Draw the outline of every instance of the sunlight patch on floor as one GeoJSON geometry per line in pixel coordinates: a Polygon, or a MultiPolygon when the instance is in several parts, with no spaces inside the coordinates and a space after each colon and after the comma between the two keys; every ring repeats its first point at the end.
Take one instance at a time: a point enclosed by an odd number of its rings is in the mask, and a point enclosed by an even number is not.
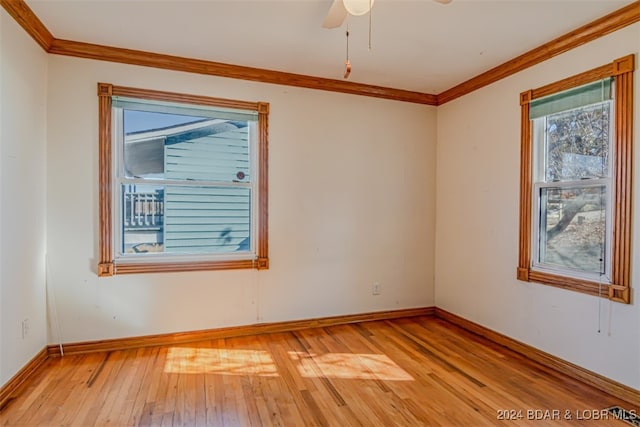
{"type": "Polygon", "coordinates": [[[193,374],[249,375],[274,377],[278,375],[276,367],[269,353],[265,351],[251,350],[204,348],[180,347],[171,347],[168,351],[164,368],[164,373],[193,374]]]}
{"type": "Polygon", "coordinates": [[[289,352],[291,359],[299,363],[298,369],[302,377],[320,377],[350,379],[374,379],[392,381],[412,381],[415,379],[401,368],[387,356],[382,354],[363,354],[341,353],[312,354],[301,352],[289,352]]]}

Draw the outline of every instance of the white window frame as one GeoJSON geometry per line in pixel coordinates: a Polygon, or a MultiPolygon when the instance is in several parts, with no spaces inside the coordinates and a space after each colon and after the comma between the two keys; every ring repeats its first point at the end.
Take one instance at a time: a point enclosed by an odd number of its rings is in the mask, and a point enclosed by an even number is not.
{"type": "MultiPolygon", "coordinates": [[[[162,179],[126,178],[124,171],[124,138],[123,119],[124,109],[113,106],[112,111],[112,120],[114,151],[116,155],[114,159],[114,187],[112,203],[114,207],[113,224],[113,234],[114,260],[123,263],[148,262],[178,262],[183,260],[204,261],[225,260],[253,260],[257,259],[256,248],[258,215],[256,207],[258,203],[257,174],[258,167],[257,156],[257,137],[256,126],[257,122],[249,121],[249,164],[250,178],[248,182],[185,181],[162,179]],[[132,184],[166,186],[195,187],[223,187],[230,188],[234,187],[249,188],[251,196],[250,203],[250,250],[246,251],[201,254],[197,253],[169,253],[165,252],[147,253],[126,253],[122,251],[123,222],[122,195],[122,184],[132,184]]],[[[215,113],[216,108],[209,108],[208,111],[215,113]]],[[[175,107],[182,108],[181,104],[175,107]]]]}
{"type": "Polygon", "coordinates": [[[533,178],[531,199],[532,213],[532,270],[604,283],[609,283],[611,279],[611,268],[612,252],[611,248],[612,236],[612,192],[613,188],[612,161],[614,155],[613,144],[613,136],[615,132],[615,120],[614,101],[604,101],[609,104],[609,121],[607,165],[608,177],[580,180],[549,182],[545,181],[547,166],[545,161],[548,143],[547,138],[547,115],[532,120],[533,164],[533,178]],[[540,242],[543,237],[540,232],[540,225],[542,217],[542,205],[541,188],[583,188],[604,186],[606,192],[605,205],[605,231],[604,272],[600,273],[587,272],[576,269],[564,268],[545,263],[539,261],[540,255],[540,242]]]}

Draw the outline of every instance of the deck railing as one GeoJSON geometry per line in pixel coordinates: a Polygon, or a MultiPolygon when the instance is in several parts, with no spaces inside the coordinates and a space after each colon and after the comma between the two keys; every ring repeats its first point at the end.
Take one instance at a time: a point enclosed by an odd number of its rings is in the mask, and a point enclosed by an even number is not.
{"type": "Polygon", "coordinates": [[[155,228],[159,228],[163,226],[164,204],[164,194],[163,190],[158,190],[154,192],[141,193],[132,191],[134,189],[128,189],[123,196],[124,225],[126,229],[155,228]]]}

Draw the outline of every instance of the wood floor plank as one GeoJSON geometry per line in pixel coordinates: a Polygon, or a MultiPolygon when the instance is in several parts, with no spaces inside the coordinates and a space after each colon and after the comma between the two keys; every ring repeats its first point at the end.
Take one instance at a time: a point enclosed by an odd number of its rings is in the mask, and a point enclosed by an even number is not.
{"type": "Polygon", "coordinates": [[[310,395],[308,392],[305,380],[300,374],[295,363],[291,357],[291,344],[297,343],[291,334],[278,334],[278,339],[266,339],[261,342],[268,350],[272,357],[282,382],[282,386],[286,391],[290,407],[288,411],[296,420],[296,425],[314,426],[323,425],[327,425],[327,421],[322,415],[314,401],[309,400],[310,395]]]}
{"type": "Polygon", "coordinates": [[[223,338],[187,344],[68,356],[48,360],[30,379],[19,396],[7,404],[0,414],[0,425],[7,426],[393,426],[487,426],[500,425],[523,426],[558,425],[626,426],[600,410],[616,405],[639,413],[640,409],[596,389],[536,363],[487,340],[434,317],[413,317],[232,338],[223,338]]]}
{"type": "Polygon", "coordinates": [[[109,352],[94,371],[89,379],[82,386],[92,390],[92,397],[91,404],[87,406],[87,412],[80,411],[84,416],[81,422],[84,425],[103,425],[108,423],[113,404],[118,395],[119,389],[124,378],[122,372],[127,363],[127,358],[126,356],[129,351],[121,352],[109,352]]]}
{"type": "Polygon", "coordinates": [[[140,423],[146,412],[149,408],[145,409],[146,401],[146,397],[151,386],[151,379],[153,378],[154,364],[158,354],[158,348],[141,348],[137,350],[135,362],[136,360],[137,364],[134,372],[131,374],[132,378],[129,389],[126,394],[125,402],[121,411],[121,419],[123,424],[130,425],[136,425],[140,423]]]}

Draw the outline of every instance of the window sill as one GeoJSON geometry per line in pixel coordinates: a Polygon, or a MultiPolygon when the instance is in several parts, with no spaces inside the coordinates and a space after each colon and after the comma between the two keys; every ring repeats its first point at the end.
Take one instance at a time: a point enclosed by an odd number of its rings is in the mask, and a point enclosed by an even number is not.
{"type": "Polygon", "coordinates": [[[523,269],[519,268],[517,278],[522,281],[538,283],[587,294],[604,298],[609,298],[609,293],[610,283],[601,283],[584,279],[559,275],[553,274],[532,269],[523,269]]]}
{"type": "Polygon", "coordinates": [[[628,286],[617,285],[613,283],[600,283],[589,280],[557,275],[531,269],[522,268],[518,268],[517,279],[523,282],[531,282],[538,283],[594,296],[625,304],[631,304],[631,292],[628,286]]]}
{"type": "Polygon", "coordinates": [[[531,269],[526,269],[518,268],[518,280],[525,282],[533,282],[568,290],[603,298],[609,298],[609,288],[612,286],[608,283],[600,283],[578,278],[558,275],[531,269]]]}
{"type": "Polygon", "coordinates": [[[269,268],[269,258],[260,258],[256,260],[239,260],[217,261],[189,262],[135,263],[130,262],[124,263],[119,263],[115,262],[109,263],[102,263],[98,265],[98,276],[105,277],[116,275],[127,274],[156,273],[175,272],[202,271],[225,270],[252,269],[262,270],[269,268]]]}

